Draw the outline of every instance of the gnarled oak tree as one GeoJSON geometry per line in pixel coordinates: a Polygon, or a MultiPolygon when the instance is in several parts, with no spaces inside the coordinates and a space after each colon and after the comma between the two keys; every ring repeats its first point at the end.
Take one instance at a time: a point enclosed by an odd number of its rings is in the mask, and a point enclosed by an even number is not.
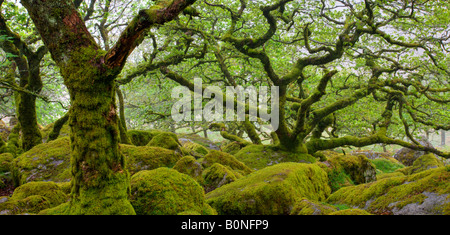
{"type": "Polygon", "coordinates": [[[81,214],[133,214],[134,210],[128,200],[129,176],[125,168],[124,156],[118,150],[119,132],[115,96],[115,80],[125,64],[128,57],[135,47],[139,45],[147,29],[155,25],[159,25],[172,20],[187,7],[195,2],[195,0],[164,0],[158,1],[148,9],[142,10],[131,21],[123,32],[115,45],[108,51],[101,50],[87,29],[73,2],[69,0],[22,0],[21,2],[28,12],[40,34],[42,39],[60,70],[70,94],[71,104],[69,118],[72,159],[72,198],[70,202],[54,209],[54,213],[81,214]]]}

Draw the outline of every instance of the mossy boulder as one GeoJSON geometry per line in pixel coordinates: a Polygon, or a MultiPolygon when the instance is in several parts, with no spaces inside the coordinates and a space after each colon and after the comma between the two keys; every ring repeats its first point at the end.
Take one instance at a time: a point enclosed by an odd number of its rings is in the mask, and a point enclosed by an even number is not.
{"type": "Polygon", "coordinates": [[[175,152],[175,151],[163,148],[157,147],[143,146],[139,146],[120,144],[120,149],[121,153],[125,156],[126,160],[126,167],[129,172],[132,175],[142,170],[150,170],[155,169],[161,167],[173,167],[176,163],[176,162],[182,158],[181,154],[175,152]]]}
{"type": "Polygon", "coordinates": [[[240,151],[242,148],[241,144],[238,142],[234,141],[229,143],[224,146],[223,145],[222,151],[233,155],[240,151]]]}
{"type": "Polygon", "coordinates": [[[50,181],[59,182],[70,181],[71,177],[70,168],[70,142],[69,137],[63,137],[47,143],[40,144],[34,147],[13,160],[10,166],[16,170],[12,173],[17,174],[14,178],[18,180],[16,183],[21,184],[33,181],[50,181]]]}
{"type": "Polygon", "coordinates": [[[220,149],[216,144],[207,138],[201,137],[200,135],[196,134],[177,134],[179,142],[183,145],[188,142],[199,144],[205,147],[209,150],[209,149],[218,150],[220,149]]]}
{"type": "Polygon", "coordinates": [[[342,171],[346,173],[351,179],[355,184],[359,184],[371,182],[376,180],[376,170],[375,166],[368,158],[363,155],[359,155],[355,156],[354,155],[350,155],[336,154],[326,160],[325,164],[338,172],[342,171]]]}
{"type": "Polygon", "coordinates": [[[291,212],[291,215],[326,215],[333,212],[338,211],[336,210],[338,209],[331,205],[325,204],[327,203],[315,201],[304,198],[298,201],[294,206],[291,212]]]}
{"type": "Polygon", "coordinates": [[[176,134],[168,132],[162,132],[160,133],[155,135],[149,142],[146,146],[160,147],[163,148],[173,150],[179,150],[181,146],[181,145],[178,140],[176,134]]]}
{"type": "Polygon", "coordinates": [[[176,170],[181,173],[187,174],[201,184],[203,182],[203,178],[202,175],[203,169],[202,165],[198,162],[197,162],[195,158],[191,156],[185,156],[178,160],[173,168],[175,170],[176,170]]]}
{"type": "MultiPolygon", "coordinates": [[[[422,151],[418,151],[404,147],[396,152],[393,157],[406,166],[412,166],[415,160],[424,155],[428,153],[422,151]]],[[[427,137],[419,137],[417,140],[422,146],[429,147],[433,148],[432,144],[425,138],[427,137]]]]}
{"type": "Polygon", "coordinates": [[[448,184],[450,177],[450,167],[441,167],[420,172],[412,175],[391,177],[382,179],[374,182],[342,188],[331,195],[327,200],[328,203],[335,204],[342,204],[357,208],[366,210],[371,213],[378,214],[450,214],[450,184],[448,184]]]}
{"type": "Polygon", "coordinates": [[[408,174],[412,174],[420,172],[426,170],[434,168],[436,168],[444,166],[444,165],[434,154],[430,153],[421,156],[414,161],[412,166],[409,169],[408,174]]]}
{"type": "Polygon", "coordinates": [[[202,159],[202,165],[206,168],[210,167],[215,163],[219,163],[225,166],[227,166],[234,170],[243,175],[246,175],[252,172],[252,170],[242,162],[236,159],[234,156],[227,153],[216,150],[210,150],[208,154],[202,159]]]}
{"type": "Polygon", "coordinates": [[[328,185],[328,178],[327,173],[318,166],[314,164],[296,163],[283,163],[268,167],[252,173],[231,183],[227,184],[212,191],[206,195],[207,201],[219,214],[226,215],[271,215],[290,214],[293,208],[301,198],[305,198],[317,201],[324,201],[329,195],[331,190],[328,185]]]}
{"type": "Polygon", "coordinates": [[[0,202],[0,214],[18,214],[31,213],[35,214],[45,209],[51,208],[59,205],[63,203],[68,200],[68,195],[64,193],[61,189],[56,183],[52,182],[32,182],[19,186],[21,187],[16,188],[13,194],[10,198],[5,197],[2,204],[0,202]]]}
{"type": "Polygon", "coordinates": [[[175,170],[163,167],[153,170],[147,170],[141,171],[131,177],[131,190],[130,201],[138,215],[176,215],[183,212],[190,211],[194,211],[200,214],[205,215],[215,214],[215,211],[206,203],[203,188],[194,180],[190,177],[175,170]]]}
{"type": "Polygon", "coordinates": [[[197,158],[199,158],[203,157],[210,152],[209,151],[205,146],[192,142],[188,142],[190,141],[186,142],[182,145],[182,146],[189,154],[197,158]]]}
{"type": "Polygon", "coordinates": [[[238,179],[243,177],[241,174],[235,171],[228,166],[225,166],[219,163],[214,163],[211,167],[207,168],[202,174],[203,178],[202,184],[204,188],[206,193],[207,193],[226,184],[236,181],[238,179]]]}
{"type": "MultiPolygon", "coordinates": [[[[159,134],[163,133],[167,133],[166,132],[159,130],[129,130],[128,129],[127,134],[131,141],[133,145],[140,146],[146,146],[152,139],[154,137],[159,134]]],[[[176,135],[172,133],[175,137],[176,137],[176,135]]]]}
{"type": "Polygon", "coordinates": [[[10,165],[14,158],[12,154],[8,153],[2,153],[4,154],[0,154],[0,174],[2,173],[9,172],[10,170],[10,165]]]}
{"type": "Polygon", "coordinates": [[[237,152],[234,156],[240,161],[252,169],[258,170],[268,166],[274,165],[280,163],[287,162],[308,163],[312,163],[316,162],[316,158],[309,154],[288,152],[278,149],[277,146],[271,145],[248,145],[237,152]]]}

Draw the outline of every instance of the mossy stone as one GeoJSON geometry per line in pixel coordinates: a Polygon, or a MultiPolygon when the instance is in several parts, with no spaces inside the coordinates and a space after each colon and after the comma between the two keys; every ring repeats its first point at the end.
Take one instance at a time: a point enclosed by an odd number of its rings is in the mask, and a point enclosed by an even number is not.
{"type": "Polygon", "coordinates": [[[4,154],[0,154],[0,173],[4,173],[10,171],[10,165],[14,158],[12,154],[8,153],[2,153],[4,154]]]}
{"type": "Polygon", "coordinates": [[[208,149],[205,147],[199,144],[193,142],[189,142],[184,143],[183,146],[189,153],[191,155],[197,158],[200,158],[204,156],[209,153],[208,149]]]}
{"type": "Polygon", "coordinates": [[[140,171],[131,177],[131,192],[130,201],[138,215],[175,215],[187,211],[194,211],[204,215],[208,215],[215,214],[211,207],[206,204],[203,189],[197,182],[187,175],[172,169],[163,167],[157,169],[140,171]]]}
{"type": "Polygon", "coordinates": [[[242,148],[241,144],[238,142],[235,141],[231,142],[225,145],[222,149],[222,151],[233,155],[240,151],[242,148]]]}
{"type": "Polygon", "coordinates": [[[366,183],[371,182],[376,180],[376,170],[375,166],[368,158],[363,155],[356,155],[358,156],[350,155],[337,154],[327,159],[329,160],[326,161],[330,164],[331,168],[338,172],[343,171],[350,176],[351,180],[356,184],[366,183]]]}
{"type": "Polygon", "coordinates": [[[238,160],[232,155],[220,151],[214,150],[210,150],[208,154],[204,156],[201,163],[203,164],[205,168],[207,168],[211,166],[215,163],[219,163],[225,166],[227,166],[243,175],[246,175],[252,172],[252,170],[242,162],[238,160]]]}
{"type": "Polygon", "coordinates": [[[408,173],[411,174],[417,173],[422,171],[434,168],[436,168],[444,166],[444,165],[434,154],[430,153],[421,156],[414,161],[408,173]]]}
{"type": "Polygon", "coordinates": [[[131,141],[133,145],[139,146],[143,146],[147,145],[152,138],[157,134],[161,133],[161,131],[153,130],[147,130],[149,131],[143,130],[129,130],[128,129],[127,134],[131,141]]]}
{"type": "Polygon", "coordinates": [[[56,183],[52,182],[30,182],[19,187],[15,189],[13,195],[9,198],[3,203],[0,203],[0,210],[4,214],[17,214],[30,213],[34,214],[38,213],[43,210],[57,206],[63,203],[68,200],[68,195],[64,193],[61,189],[56,183]]]}
{"type": "Polygon", "coordinates": [[[11,166],[16,169],[19,174],[16,178],[20,181],[19,184],[34,181],[48,181],[61,182],[70,181],[71,177],[70,168],[70,160],[71,156],[70,149],[70,142],[69,137],[63,137],[50,142],[41,144],[34,147],[13,160],[11,166]]]}
{"type": "Polygon", "coordinates": [[[130,173],[132,175],[142,170],[148,170],[155,169],[161,167],[173,167],[176,163],[176,162],[182,158],[181,154],[176,153],[175,151],[163,148],[157,147],[143,146],[139,146],[120,144],[119,147],[121,152],[125,157],[127,163],[126,168],[130,173]]]}
{"type": "Polygon", "coordinates": [[[283,214],[287,215],[291,213],[292,209],[298,201],[302,198],[318,201],[324,201],[329,195],[331,191],[328,185],[328,178],[327,173],[318,166],[314,164],[296,163],[281,163],[254,172],[231,183],[227,184],[212,191],[206,195],[207,201],[220,215],[278,215],[283,214]]]}
{"type": "Polygon", "coordinates": [[[331,195],[327,200],[328,203],[337,204],[342,204],[367,210],[368,212],[376,214],[446,214],[450,213],[450,186],[448,183],[450,179],[450,168],[446,167],[441,167],[424,171],[411,175],[397,176],[386,178],[370,183],[342,188],[331,195]]]}
{"type": "Polygon", "coordinates": [[[198,162],[197,162],[195,158],[191,156],[185,156],[176,162],[175,167],[174,165],[173,169],[176,170],[181,173],[187,174],[201,184],[203,181],[202,175],[203,169],[202,165],[198,162]]]}
{"type": "Polygon", "coordinates": [[[148,146],[159,147],[168,149],[172,150],[176,150],[180,148],[181,146],[179,142],[178,141],[177,137],[174,133],[164,132],[163,132],[156,135],[151,139],[147,145],[148,146]]]}
{"type": "Polygon", "coordinates": [[[228,166],[225,166],[219,163],[214,163],[211,167],[207,168],[203,173],[203,185],[205,189],[206,194],[207,193],[215,189],[232,182],[236,181],[237,179],[242,177],[242,175],[237,172],[236,172],[228,166]]]}
{"type": "Polygon", "coordinates": [[[316,158],[309,154],[292,152],[285,151],[280,149],[274,145],[248,145],[237,152],[234,156],[240,161],[252,169],[258,170],[263,168],[269,166],[284,162],[310,163],[316,162],[316,158]]]}

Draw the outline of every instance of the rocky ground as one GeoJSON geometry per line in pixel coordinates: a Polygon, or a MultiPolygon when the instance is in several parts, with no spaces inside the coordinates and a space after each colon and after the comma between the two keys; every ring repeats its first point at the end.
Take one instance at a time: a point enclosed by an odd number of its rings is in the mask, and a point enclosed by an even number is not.
{"type": "MultiPolygon", "coordinates": [[[[173,134],[159,131],[129,131],[133,145],[120,145],[121,152],[126,156],[127,168],[131,176],[131,188],[130,201],[138,215],[182,214],[269,215],[380,214],[450,214],[450,169],[444,160],[430,154],[403,149],[395,153],[379,153],[368,151],[355,151],[345,154],[332,151],[323,151],[326,161],[320,161],[314,158],[300,158],[291,153],[281,152],[270,146],[248,146],[242,149],[234,143],[219,148],[208,140],[194,135],[177,136],[173,134]]],[[[30,150],[15,157],[9,154],[0,154],[0,214],[45,214],[69,200],[70,186],[70,155],[69,140],[66,134],[57,139],[37,146],[30,150]]]]}

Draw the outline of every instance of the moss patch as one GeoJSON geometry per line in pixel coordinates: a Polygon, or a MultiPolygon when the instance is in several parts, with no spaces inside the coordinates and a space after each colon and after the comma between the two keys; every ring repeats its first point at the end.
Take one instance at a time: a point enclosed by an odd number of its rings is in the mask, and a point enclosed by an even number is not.
{"type": "Polygon", "coordinates": [[[368,212],[364,210],[360,209],[344,209],[346,210],[341,210],[329,213],[328,215],[373,215],[368,212]]]}
{"type": "Polygon", "coordinates": [[[234,155],[237,159],[245,164],[249,167],[256,170],[269,166],[284,162],[310,163],[316,162],[316,158],[311,155],[302,153],[296,153],[279,150],[276,146],[272,145],[248,145],[240,150],[234,155]]]}
{"type": "Polygon", "coordinates": [[[307,198],[304,198],[300,200],[294,205],[292,212],[291,210],[291,215],[324,215],[337,211],[337,208],[331,205],[329,205],[325,203],[306,199],[307,198]]]}
{"type": "Polygon", "coordinates": [[[228,215],[267,215],[290,214],[293,207],[301,198],[305,198],[318,201],[323,201],[327,198],[331,191],[328,185],[328,178],[327,173],[318,166],[313,164],[293,163],[283,163],[265,168],[214,190],[206,195],[207,202],[221,214],[228,215]]]}
{"type": "Polygon", "coordinates": [[[188,211],[193,211],[205,215],[215,214],[211,207],[206,204],[203,189],[197,182],[190,177],[175,170],[163,167],[153,170],[140,171],[131,178],[131,193],[130,200],[138,215],[174,215],[188,211]]]}

